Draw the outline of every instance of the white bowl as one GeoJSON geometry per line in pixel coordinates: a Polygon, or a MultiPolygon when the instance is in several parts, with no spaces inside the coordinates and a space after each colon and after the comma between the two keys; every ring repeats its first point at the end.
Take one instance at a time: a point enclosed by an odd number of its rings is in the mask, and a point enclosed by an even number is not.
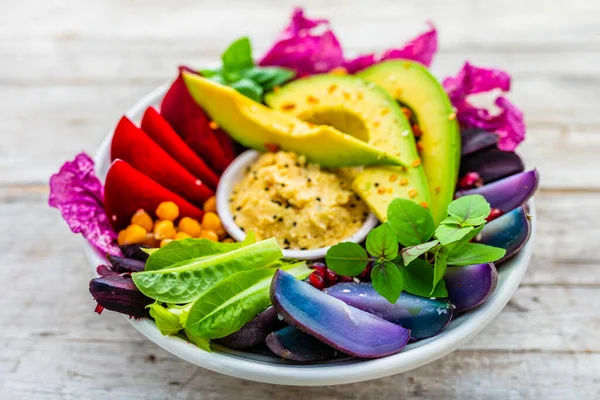
{"type": "MultiPolygon", "coordinates": [[[[286,362],[274,356],[251,352],[232,350],[214,344],[214,351],[209,353],[178,337],[164,336],[158,331],[154,322],[149,319],[134,320],[124,316],[138,331],[164,349],[181,358],[196,365],[213,371],[240,378],[273,384],[315,386],[342,384],[369,380],[392,375],[413,369],[431,362],[453,351],[477,335],[499,314],[517,289],[527,269],[532,254],[536,225],[535,208],[532,200],[530,206],[532,233],[530,240],[518,254],[499,268],[499,276],[497,288],[484,304],[457,317],[438,336],[407,345],[400,353],[380,359],[366,360],[348,358],[309,365],[297,365],[286,362]]],[[[167,88],[165,84],[142,99],[125,114],[135,122],[139,122],[147,106],[158,106],[167,88]]],[[[110,165],[110,142],[113,132],[111,131],[95,155],[96,172],[103,181],[110,165]]],[[[86,254],[92,268],[106,261],[99,257],[90,245],[86,243],[86,254]]]]}
{"type": "MultiPolygon", "coordinates": [[[[234,187],[244,176],[247,167],[254,163],[261,154],[253,150],[247,150],[236,158],[227,168],[222,175],[216,193],[216,197],[217,211],[225,229],[231,237],[238,241],[242,241],[246,237],[246,233],[240,229],[238,225],[234,222],[229,203],[230,196],[234,187]]],[[[283,250],[283,257],[302,260],[311,260],[324,258],[328,250],[331,246],[308,250],[283,250]]],[[[346,241],[359,243],[364,240],[369,232],[377,225],[378,221],[375,215],[371,213],[358,231],[350,237],[340,241],[346,241]]]]}

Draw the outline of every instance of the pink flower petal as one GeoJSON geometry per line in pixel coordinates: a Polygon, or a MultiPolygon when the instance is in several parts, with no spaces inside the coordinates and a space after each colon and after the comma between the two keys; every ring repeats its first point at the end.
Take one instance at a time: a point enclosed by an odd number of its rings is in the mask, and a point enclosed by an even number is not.
{"type": "Polygon", "coordinates": [[[395,59],[407,59],[416,61],[428,67],[430,66],[434,56],[437,51],[438,42],[437,41],[437,31],[435,27],[432,23],[429,23],[430,30],[418,36],[407,43],[404,47],[396,49],[389,49],[380,57],[380,61],[395,59]]]}
{"type": "Polygon", "coordinates": [[[107,254],[120,255],[121,251],[115,242],[116,235],[111,227],[103,206],[103,185],[94,174],[94,162],[86,153],[79,153],[74,160],[65,163],[57,174],[52,175],[50,179],[50,186],[49,205],[60,210],[64,219],[73,233],[80,233],[103,255],[107,254]]]}

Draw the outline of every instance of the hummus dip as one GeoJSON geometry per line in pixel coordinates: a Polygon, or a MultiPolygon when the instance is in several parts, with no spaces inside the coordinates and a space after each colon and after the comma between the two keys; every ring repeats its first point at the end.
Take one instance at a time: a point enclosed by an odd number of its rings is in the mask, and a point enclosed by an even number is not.
{"type": "Polygon", "coordinates": [[[307,163],[305,157],[289,152],[279,152],[262,154],[255,163],[247,169],[246,176],[234,187],[230,201],[230,205],[234,220],[238,226],[246,232],[252,230],[260,241],[274,236],[284,249],[306,250],[319,248],[335,244],[348,238],[359,230],[369,213],[368,208],[350,188],[351,181],[342,177],[315,164],[307,163]]]}

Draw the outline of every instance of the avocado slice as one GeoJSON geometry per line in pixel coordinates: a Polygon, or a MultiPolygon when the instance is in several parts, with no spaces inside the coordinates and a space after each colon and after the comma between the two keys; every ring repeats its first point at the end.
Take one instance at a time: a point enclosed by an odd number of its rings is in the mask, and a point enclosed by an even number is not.
{"type": "MultiPolygon", "coordinates": [[[[427,206],[430,201],[426,178],[419,158],[410,124],[397,103],[387,92],[375,85],[353,76],[343,76],[332,74],[322,74],[296,80],[267,95],[264,100],[271,107],[309,122],[330,125],[344,132],[403,159],[409,164],[406,168],[396,167],[366,167],[361,171],[344,171],[348,174],[356,173],[353,183],[353,188],[380,220],[384,222],[387,218],[387,207],[392,200],[399,197],[410,199],[427,206]]],[[[331,143],[323,142],[322,146],[329,147],[331,143]]]]}
{"type": "Polygon", "coordinates": [[[359,72],[358,76],[365,80],[375,83],[384,89],[398,101],[410,108],[416,116],[422,134],[420,143],[423,166],[426,174],[432,203],[430,208],[436,225],[447,216],[447,208],[453,197],[459,169],[461,148],[461,137],[455,111],[444,89],[437,79],[422,64],[408,60],[394,60],[383,62],[359,72]]]}
{"type": "Polygon", "coordinates": [[[227,131],[229,135],[242,144],[260,151],[279,149],[294,152],[305,155],[309,161],[328,167],[339,167],[369,165],[404,165],[401,159],[385,150],[371,145],[354,137],[345,134],[330,126],[308,123],[285,113],[271,109],[243,95],[231,88],[194,74],[183,72],[183,78],[190,93],[198,105],[202,107],[217,124],[227,131]]]}

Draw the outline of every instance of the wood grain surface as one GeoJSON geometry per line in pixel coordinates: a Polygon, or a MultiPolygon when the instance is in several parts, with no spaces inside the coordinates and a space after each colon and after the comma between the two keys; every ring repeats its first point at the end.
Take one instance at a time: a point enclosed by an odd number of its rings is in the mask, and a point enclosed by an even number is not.
{"type": "Polygon", "coordinates": [[[549,1],[527,0],[483,1],[479,0],[371,1],[358,0],[302,1],[260,0],[180,1],[54,0],[0,0],[0,34],[0,399],[262,399],[269,398],[320,399],[600,399],[600,211],[600,2],[593,0],[549,1]],[[93,153],[120,115],[148,91],[172,78],[179,63],[199,66],[216,60],[226,44],[238,36],[250,35],[258,54],[271,43],[295,4],[304,5],[312,16],[329,16],[345,47],[359,53],[398,45],[426,28],[425,20],[434,20],[440,35],[440,50],[432,68],[439,77],[455,73],[466,58],[475,64],[505,67],[514,77],[511,99],[526,111],[529,139],[519,150],[529,166],[538,166],[542,183],[536,199],[539,219],[534,258],[519,290],[499,317],[473,341],[443,359],[407,373],[365,383],[319,388],[282,387],[239,380],[201,369],[172,356],[145,339],[121,317],[108,311],[99,317],[86,287],[92,274],[83,253],[82,239],[71,234],[57,211],[47,208],[48,178],[67,159],[82,150],[93,153]]]}

